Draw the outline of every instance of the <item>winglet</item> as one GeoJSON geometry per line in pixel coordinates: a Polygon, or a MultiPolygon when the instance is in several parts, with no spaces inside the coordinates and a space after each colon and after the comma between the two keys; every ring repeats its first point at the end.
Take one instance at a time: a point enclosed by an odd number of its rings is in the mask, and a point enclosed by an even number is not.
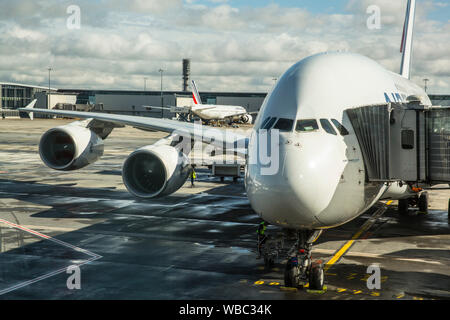
{"type": "MultiPolygon", "coordinates": [[[[29,103],[25,108],[26,109],[33,109],[37,101],[37,99],[35,99],[29,103]]],[[[29,116],[32,121],[34,118],[34,113],[30,111],[26,111],[29,112],[29,116]]]]}
{"type": "Polygon", "coordinates": [[[410,78],[410,71],[412,51],[413,35],[416,1],[414,0],[408,0],[407,10],[406,13],[403,31],[401,46],[400,50],[402,53],[402,61],[401,65],[400,74],[404,77],[408,79],[410,78]]]}

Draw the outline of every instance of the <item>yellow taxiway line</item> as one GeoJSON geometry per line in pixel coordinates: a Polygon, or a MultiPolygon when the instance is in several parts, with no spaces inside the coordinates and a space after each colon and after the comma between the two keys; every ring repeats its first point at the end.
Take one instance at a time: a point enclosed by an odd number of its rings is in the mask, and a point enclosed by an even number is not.
{"type": "Polygon", "coordinates": [[[390,200],[382,207],[375,212],[372,217],[367,220],[357,232],[353,235],[351,239],[344,244],[334,255],[326,264],[324,267],[324,271],[326,272],[345,254],[359,237],[373,225],[379,216],[383,214],[388,206],[392,204],[393,200],[390,200]]]}

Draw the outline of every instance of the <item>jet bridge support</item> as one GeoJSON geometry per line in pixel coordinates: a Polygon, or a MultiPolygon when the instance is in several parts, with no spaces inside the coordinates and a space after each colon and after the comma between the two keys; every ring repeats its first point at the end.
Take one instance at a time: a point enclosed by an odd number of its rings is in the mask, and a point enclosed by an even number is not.
{"type": "Polygon", "coordinates": [[[390,103],[357,107],[348,109],[346,111],[359,142],[363,155],[367,181],[403,181],[409,183],[433,184],[450,183],[450,107],[440,107],[436,106],[428,107],[416,101],[405,103],[390,103]]]}

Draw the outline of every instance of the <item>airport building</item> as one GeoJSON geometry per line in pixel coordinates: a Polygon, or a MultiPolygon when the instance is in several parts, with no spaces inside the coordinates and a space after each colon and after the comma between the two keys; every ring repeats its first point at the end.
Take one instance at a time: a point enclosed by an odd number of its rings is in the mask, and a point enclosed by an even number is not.
{"type": "Polygon", "coordinates": [[[442,106],[450,106],[450,95],[429,95],[430,98],[433,104],[433,105],[442,106]]]}
{"type": "MultiPolygon", "coordinates": [[[[73,95],[77,96],[77,104],[94,104],[101,105],[104,112],[123,114],[130,114],[155,117],[171,117],[174,115],[168,110],[153,109],[148,109],[143,106],[176,106],[183,107],[187,105],[187,98],[191,99],[191,93],[187,91],[147,91],[134,91],[112,90],[90,90],[60,89],[58,93],[73,95]]],[[[200,95],[204,104],[235,105],[244,106],[250,112],[255,112],[259,110],[267,93],[259,93],[243,92],[239,93],[223,92],[201,92],[200,95]]]]}
{"type": "MultiPolygon", "coordinates": [[[[143,116],[171,118],[175,115],[168,110],[146,108],[143,106],[186,106],[187,102],[191,96],[190,91],[144,91],[118,90],[95,90],[73,89],[61,89],[51,88],[49,97],[47,87],[38,86],[14,83],[0,82],[0,108],[3,112],[6,110],[14,110],[25,106],[34,99],[37,99],[36,108],[54,108],[57,104],[88,105],[96,105],[95,110],[109,113],[126,114],[143,116]]],[[[265,98],[266,93],[248,92],[200,92],[201,100],[206,104],[237,105],[245,107],[250,112],[258,112],[265,98]]],[[[450,106],[450,95],[429,95],[434,105],[450,106]]]]}
{"type": "MultiPolygon", "coordinates": [[[[23,107],[30,103],[36,96],[38,94],[43,92],[47,93],[50,89],[47,87],[37,86],[24,84],[3,82],[0,82],[0,109],[15,109],[23,107]]],[[[56,92],[58,89],[51,88],[51,92],[56,92]]]]}

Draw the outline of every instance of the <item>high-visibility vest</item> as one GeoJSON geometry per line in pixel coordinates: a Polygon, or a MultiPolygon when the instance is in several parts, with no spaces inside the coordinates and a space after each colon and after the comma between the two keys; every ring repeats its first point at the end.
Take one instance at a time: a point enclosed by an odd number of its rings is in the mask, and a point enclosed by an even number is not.
{"type": "Polygon", "coordinates": [[[194,170],[192,170],[191,177],[194,179],[196,179],[196,174],[194,170]]]}
{"type": "Polygon", "coordinates": [[[263,235],[264,235],[265,231],[266,231],[267,227],[265,224],[265,222],[261,222],[257,231],[258,234],[263,235]]]}

